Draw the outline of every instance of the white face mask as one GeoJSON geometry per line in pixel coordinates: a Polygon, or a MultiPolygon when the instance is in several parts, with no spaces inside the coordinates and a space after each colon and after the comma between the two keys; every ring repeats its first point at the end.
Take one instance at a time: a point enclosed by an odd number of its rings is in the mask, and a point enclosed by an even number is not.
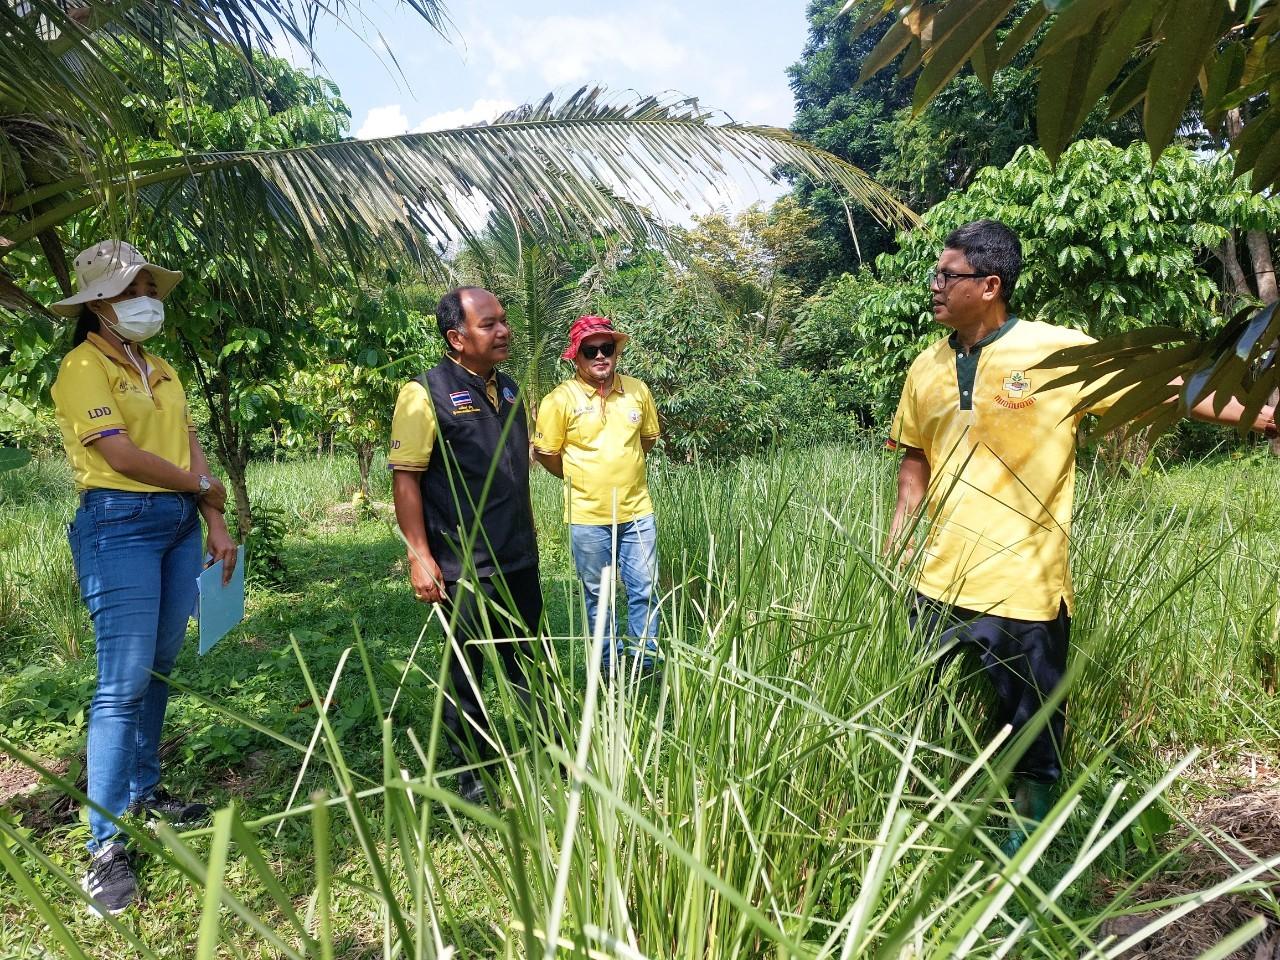
{"type": "Polygon", "coordinates": [[[157,334],[162,328],[164,320],[164,305],[160,300],[150,297],[142,296],[114,303],[112,307],[116,317],[116,322],[112,329],[117,335],[126,340],[137,343],[147,340],[157,334]]]}

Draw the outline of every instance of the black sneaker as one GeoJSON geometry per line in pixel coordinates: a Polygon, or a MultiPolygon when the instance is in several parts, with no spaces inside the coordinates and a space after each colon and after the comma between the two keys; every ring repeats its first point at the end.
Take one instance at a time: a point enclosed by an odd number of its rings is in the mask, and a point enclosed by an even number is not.
{"type": "Polygon", "coordinates": [[[88,906],[90,914],[99,918],[105,915],[116,915],[124,911],[135,898],[137,893],[135,878],[124,843],[110,843],[95,855],[81,883],[81,887],[93,900],[88,906]]]}
{"type": "Polygon", "coordinates": [[[210,804],[182,800],[172,795],[162,788],[157,788],[148,798],[135,802],[130,808],[129,812],[150,822],[158,820],[162,820],[174,826],[186,825],[207,819],[211,810],[210,804]]]}
{"type": "Polygon", "coordinates": [[[458,796],[469,803],[479,806],[487,805],[487,793],[483,782],[479,775],[473,770],[467,770],[459,773],[457,787],[458,796]]]}

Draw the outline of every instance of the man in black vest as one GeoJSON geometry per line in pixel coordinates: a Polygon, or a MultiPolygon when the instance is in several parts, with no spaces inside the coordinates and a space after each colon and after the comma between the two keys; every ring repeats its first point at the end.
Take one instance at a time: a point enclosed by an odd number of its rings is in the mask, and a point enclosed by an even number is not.
{"type": "MultiPolygon", "coordinates": [[[[486,644],[492,642],[512,683],[527,697],[525,670],[542,612],[537,549],[529,485],[530,454],[528,424],[516,382],[496,368],[508,357],[510,330],[503,308],[492,292],[465,286],[445,294],[437,308],[437,322],[448,352],[438,365],[403,386],[395,407],[389,465],[394,472],[393,491],[397,520],[406,541],[411,582],[418,600],[444,604],[460,648],[454,648],[443,718],[459,762],[474,763],[492,755],[480,693],[486,644]]],[[[483,781],[470,769],[459,776],[459,794],[477,804],[485,801],[483,781]]]]}

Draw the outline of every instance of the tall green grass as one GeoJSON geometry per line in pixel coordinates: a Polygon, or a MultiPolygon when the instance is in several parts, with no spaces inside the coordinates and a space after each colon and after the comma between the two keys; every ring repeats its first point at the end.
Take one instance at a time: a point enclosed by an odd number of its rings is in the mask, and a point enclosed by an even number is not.
{"type": "MultiPolygon", "coordinates": [[[[1179,902],[1123,944],[1105,938],[1103,922],[1134,908],[1129,886],[1104,896],[1089,886],[1096,869],[1117,866],[1134,825],[1183,786],[1178,779],[1197,746],[1219,747],[1277,730],[1277,706],[1264,692],[1277,612],[1276,474],[1254,467],[1215,477],[1214,489],[1183,489],[1180,475],[1121,481],[1087,477],[1075,530],[1079,596],[1069,708],[1068,775],[1053,813],[1011,862],[998,852],[1009,823],[1005,735],[982,724],[982,686],[961,666],[934,687],[930,655],[908,636],[904,576],[877,555],[892,495],[893,463],[869,447],[827,448],[707,470],[659,466],[653,475],[663,559],[664,671],[660,680],[603,684],[597,672],[599,635],[580,628],[549,639],[530,683],[543,709],[530,711],[504,682],[489,703],[500,757],[484,770],[497,799],[488,809],[468,806],[451,793],[451,763],[441,741],[439,688],[448,662],[421,657],[417,634],[403,638],[407,661],[400,685],[389,688],[356,634],[336,670],[364,674],[381,733],[381,755],[351,750],[325,714],[333,676],[311,675],[302,643],[293,649],[318,711],[314,764],[325,769],[322,788],[292,808],[248,823],[229,807],[204,831],[135,833],[136,843],[186,877],[205,907],[198,942],[180,947],[187,956],[546,957],[1115,957],[1193,901],[1179,902]],[[281,821],[311,837],[310,896],[290,897],[271,858],[271,839],[281,821]]],[[[73,874],[24,833],[0,820],[0,863],[49,929],[44,942],[76,957],[87,950],[73,874]]],[[[168,949],[143,942],[127,919],[111,922],[96,951],[156,958],[168,949]]],[[[540,479],[535,490],[544,553],[564,548],[554,485],[540,479]]],[[[1235,871],[1209,898],[1248,883],[1275,863],[1235,871]]],[[[323,504],[297,493],[297,517],[324,518],[323,504]]],[[[303,765],[309,745],[262,728],[293,751],[303,765]]],[[[296,482],[275,478],[284,499],[296,482]]]]}

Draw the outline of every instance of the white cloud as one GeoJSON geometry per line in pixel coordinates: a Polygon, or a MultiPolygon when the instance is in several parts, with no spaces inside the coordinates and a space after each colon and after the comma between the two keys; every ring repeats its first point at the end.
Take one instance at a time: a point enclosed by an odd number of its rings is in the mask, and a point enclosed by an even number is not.
{"type": "Polygon", "coordinates": [[[356,133],[357,139],[373,139],[401,135],[409,131],[409,122],[400,104],[391,104],[370,109],[364,121],[356,133]]]}
{"type": "Polygon", "coordinates": [[[580,82],[600,75],[603,66],[620,66],[634,72],[658,75],[678,67],[689,58],[688,50],[667,37],[652,16],[616,14],[592,17],[557,15],[533,19],[521,17],[513,18],[503,24],[499,34],[485,29],[474,36],[477,46],[484,51],[486,66],[499,73],[508,74],[527,69],[533,70],[551,87],[580,82]]]}
{"type": "Polygon", "coordinates": [[[424,119],[413,128],[414,133],[451,129],[481,122],[488,122],[516,106],[514,102],[503,99],[491,99],[483,98],[476,100],[469,108],[460,108],[435,114],[424,119]]]}

